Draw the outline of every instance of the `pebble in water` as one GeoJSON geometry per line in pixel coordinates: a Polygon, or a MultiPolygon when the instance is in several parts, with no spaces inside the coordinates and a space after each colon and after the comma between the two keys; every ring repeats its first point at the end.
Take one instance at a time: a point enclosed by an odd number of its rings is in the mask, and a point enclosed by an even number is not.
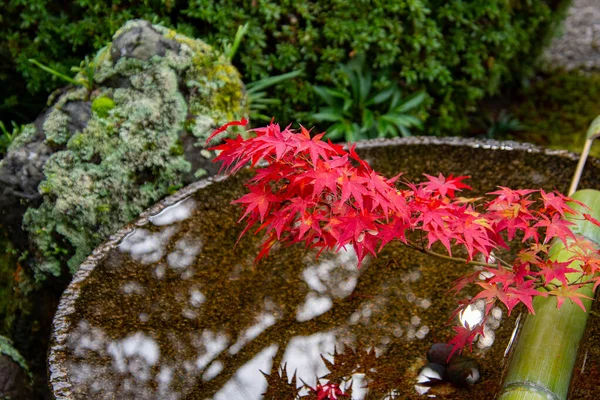
{"type": "Polygon", "coordinates": [[[452,359],[446,370],[447,372],[447,380],[456,385],[462,387],[472,385],[478,381],[480,377],[480,367],[477,361],[467,357],[459,356],[452,359]]]}
{"type": "Polygon", "coordinates": [[[450,358],[453,346],[446,343],[436,343],[430,347],[427,353],[427,358],[429,362],[420,372],[417,378],[417,383],[421,385],[426,384],[438,383],[443,381],[452,383],[457,386],[463,387],[472,385],[480,379],[480,367],[478,362],[471,358],[455,354],[450,358]]]}
{"type": "Polygon", "coordinates": [[[421,369],[418,375],[417,379],[417,383],[422,384],[432,384],[441,382],[445,379],[446,371],[445,366],[440,364],[434,363],[429,363],[421,369]]]}
{"type": "Polygon", "coordinates": [[[432,363],[436,363],[444,365],[447,365],[447,363],[453,348],[453,345],[445,343],[436,343],[430,347],[427,353],[427,357],[428,361],[432,363]]]}

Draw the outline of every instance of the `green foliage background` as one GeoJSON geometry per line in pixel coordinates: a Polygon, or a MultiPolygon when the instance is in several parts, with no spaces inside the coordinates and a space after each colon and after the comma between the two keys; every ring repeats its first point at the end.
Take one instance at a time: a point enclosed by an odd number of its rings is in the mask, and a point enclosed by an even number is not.
{"type": "MultiPolygon", "coordinates": [[[[519,119],[525,127],[522,131],[514,133],[511,138],[529,142],[556,149],[565,149],[576,152],[581,152],[585,141],[588,128],[593,119],[600,114],[600,74],[575,71],[549,70],[538,74],[515,98],[510,108],[513,115],[519,119]]],[[[597,140],[593,145],[591,154],[600,158],[600,144],[597,140]]]]}
{"type": "Polygon", "coordinates": [[[182,1],[168,0],[127,1],[81,0],[56,2],[51,0],[8,0],[0,4],[0,84],[4,91],[0,105],[0,120],[28,122],[42,109],[48,92],[64,84],[27,62],[32,57],[65,74],[84,57],[105,45],[118,27],[130,18],[143,18],[175,28],[181,33],[201,38],[214,46],[232,40],[239,25],[250,22],[250,26],[234,62],[248,82],[302,68],[306,71],[304,76],[281,84],[271,90],[271,96],[282,99],[282,104],[271,111],[282,123],[293,119],[306,123],[307,113],[316,111],[317,99],[309,84],[339,86],[341,77],[339,65],[348,61],[353,55],[364,52],[374,70],[388,69],[408,93],[424,88],[430,96],[425,132],[431,134],[454,134],[463,132],[468,125],[468,114],[474,111],[478,100],[488,94],[496,93],[501,82],[510,80],[528,70],[569,2],[565,0],[396,0],[316,0],[306,1],[284,0],[239,0],[235,1],[197,0],[182,1]]]}

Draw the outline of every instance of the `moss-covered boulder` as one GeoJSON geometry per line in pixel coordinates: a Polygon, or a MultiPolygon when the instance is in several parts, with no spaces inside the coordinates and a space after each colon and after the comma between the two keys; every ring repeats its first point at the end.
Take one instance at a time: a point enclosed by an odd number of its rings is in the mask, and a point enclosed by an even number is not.
{"type": "Polygon", "coordinates": [[[224,56],[200,40],[189,38],[169,29],[139,19],[127,23],[115,33],[112,43],[99,51],[76,78],[82,86],[69,86],[54,93],[49,100],[49,108],[32,124],[25,126],[21,135],[14,140],[6,156],[0,163],[0,228],[8,231],[16,246],[31,249],[31,262],[37,276],[60,275],[67,268],[72,274],[91,250],[118,228],[157,200],[200,176],[213,173],[210,152],[203,149],[204,141],[216,126],[246,114],[246,99],[239,73],[224,56]]]}

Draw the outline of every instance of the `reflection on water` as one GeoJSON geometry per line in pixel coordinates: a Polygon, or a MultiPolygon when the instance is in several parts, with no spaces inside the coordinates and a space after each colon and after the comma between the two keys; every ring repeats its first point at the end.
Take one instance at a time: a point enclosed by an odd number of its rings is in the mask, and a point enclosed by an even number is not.
{"type": "Polygon", "coordinates": [[[390,380],[384,386],[397,393],[414,395],[414,390],[401,382],[415,375],[422,364],[429,336],[447,337],[449,332],[444,323],[454,304],[445,294],[446,285],[460,273],[458,268],[448,272],[445,285],[439,278],[439,266],[421,254],[395,247],[377,259],[368,260],[358,270],[356,255],[351,251],[323,255],[318,259],[300,247],[280,248],[264,263],[254,267],[252,261],[259,238],[248,236],[235,246],[240,227],[235,224],[235,207],[221,213],[207,205],[203,211],[197,205],[207,203],[200,194],[193,199],[179,202],[127,235],[90,276],[77,304],[78,312],[67,345],[67,367],[76,392],[82,397],[92,394],[98,398],[170,398],[260,399],[268,387],[264,374],[276,373],[276,367],[285,365],[288,376],[297,375],[307,386],[316,387],[318,377],[337,375],[342,388],[352,387],[352,399],[363,399],[376,391],[365,386],[377,384],[373,378],[390,380]],[[351,360],[338,361],[332,354],[363,350],[351,360]],[[372,359],[370,370],[361,371],[366,355],[372,359]],[[402,264],[390,260],[405,260],[402,264]]]}
{"type": "MultiPolygon", "coordinates": [[[[242,227],[236,223],[240,211],[229,202],[243,193],[242,183],[247,175],[212,184],[150,218],[150,222],[138,227],[109,252],[86,278],[68,319],[69,329],[65,346],[53,349],[68,374],[64,378],[51,367],[54,390],[70,385],[75,398],[162,399],[259,399],[270,385],[289,386],[293,375],[314,388],[319,376],[352,389],[352,399],[381,399],[393,393],[399,398],[420,398],[414,387],[420,369],[427,363],[425,355],[431,344],[448,340],[453,333],[446,323],[457,303],[446,291],[454,280],[472,268],[461,264],[443,262],[393,244],[358,270],[354,253],[323,254],[316,262],[312,253],[299,246],[273,248],[272,255],[255,267],[253,261],[260,238],[249,234],[235,244],[242,227]],[[288,379],[276,380],[285,365],[288,379]]],[[[430,389],[426,395],[449,399],[484,399],[498,389],[504,361],[503,354],[514,320],[493,309],[494,318],[487,323],[474,355],[482,366],[482,379],[471,389],[459,389],[446,384],[430,389]]],[[[464,161],[447,149],[442,151],[443,157],[430,149],[423,149],[425,172],[478,173],[465,170],[464,161]],[[451,171],[435,163],[445,157],[453,162],[451,171]]],[[[493,189],[496,184],[527,187],[528,169],[522,166],[506,176],[485,169],[473,184],[485,192],[493,189]]],[[[399,170],[386,151],[375,154],[381,169],[399,170]]],[[[476,307],[471,315],[461,314],[462,322],[471,326],[478,323],[476,307]]],[[[556,186],[556,170],[547,173],[547,185],[556,186]]]]}

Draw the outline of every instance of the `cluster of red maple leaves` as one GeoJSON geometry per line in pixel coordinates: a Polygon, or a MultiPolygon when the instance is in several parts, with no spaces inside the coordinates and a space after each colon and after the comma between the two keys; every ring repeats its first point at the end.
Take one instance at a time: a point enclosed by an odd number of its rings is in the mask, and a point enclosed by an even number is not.
{"type": "MultiPolygon", "coordinates": [[[[466,250],[466,263],[480,258],[488,276],[483,281],[479,270],[458,280],[454,289],[458,291],[472,283],[483,288],[472,300],[460,304],[458,312],[477,299],[486,299],[485,317],[499,300],[510,311],[521,302],[534,314],[532,300],[534,296],[556,296],[559,308],[566,298],[584,308],[577,290],[586,282],[600,285],[600,255],[591,243],[573,233],[570,218],[586,219],[599,226],[599,222],[583,211],[585,206],[557,192],[548,193],[542,190],[514,190],[504,187],[488,194],[489,198],[469,198],[457,196],[458,192],[471,188],[464,183],[466,176],[425,176],[426,180],[417,184],[401,179],[400,175],[389,179],[377,173],[357,155],[353,145],[346,151],[343,146],[322,140],[323,134],[313,135],[303,127],[298,131],[271,122],[268,126],[251,130],[248,138],[238,136],[212,148],[220,152],[215,160],[222,162],[222,170],[231,175],[249,163],[254,167],[261,159],[265,163],[246,184],[249,193],[234,201],[246,207],[242,217],[247,223],[242,235],[252,227],[266,234],[256,261],[266,256],[276,242],[301,243],[319,252],[353,247],[361,263],[368,254],[376,256],[388,242],[396,240],[421,251],[432,253],[431,246],[438,241],[442,244],[450,257],[457,246],[466,250]],[[574,250],[572,258],[565,262],[552,261],[548,256],[550,242],[555,238],[574,250]],[[522,249],[511,262],[495,259],[492,252],[505,248],[517,237],[522,249]],[[580,273],[582,279],[567,281],[568,273],[580,273]],[[578,204],[577,211],[569,204],[578,204]]],[[[452,341],[458,350],[472,342],[484,327],[482,323],[475,327],[454,327],[457,334],[452,341]]],[[[247,125],[246,119],[229,123],[213,132],[209,140],[233,125],[247,125]]]]}

